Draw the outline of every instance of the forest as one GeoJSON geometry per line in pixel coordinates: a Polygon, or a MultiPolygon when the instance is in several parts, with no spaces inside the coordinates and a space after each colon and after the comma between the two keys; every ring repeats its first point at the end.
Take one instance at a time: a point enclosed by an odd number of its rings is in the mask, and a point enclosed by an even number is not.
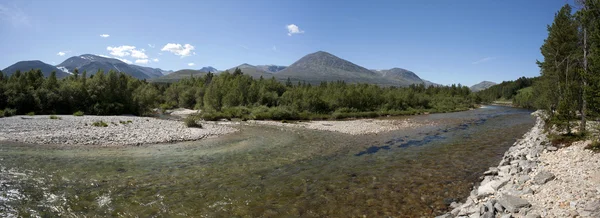
{"type": "Polygon", "coordinates": [[[154,107],[163,110],[180,107],[202,109],[202,119],[211,120],[236,118],[247,119],[265,119],[286,120],[309,119],[338,119],[350,117],[368,117],[457,111],[474,107],[477,99],[466,86],[454,85],[446,87],[426,87],[421,84],[403,88],[393,87],[383,87],[367,84],[347,84],[343,82],[324,82],[319,85],[312,85],[304,83],[293,84],[289,81],[282,83],[274,79],[254,79],[237,68],[234,72],[210,73],[202,77],[192,77],[170,84],[149,83],[144,80],[139,80],[122,73],[111,71],[106,74],[100,71],[88,77],[85,71],[81,75],[76,70],[71,76],[58,80],[54,72],[46,79],[40,70],[31,70],[27,72],[17,72],[9,77],[0,72],[0,108],[5,108],[0,115],[7,116],[18,114],[71,114],[78,112],[93,115],[119,115],[123,114],[152,115],[154,107]]]}

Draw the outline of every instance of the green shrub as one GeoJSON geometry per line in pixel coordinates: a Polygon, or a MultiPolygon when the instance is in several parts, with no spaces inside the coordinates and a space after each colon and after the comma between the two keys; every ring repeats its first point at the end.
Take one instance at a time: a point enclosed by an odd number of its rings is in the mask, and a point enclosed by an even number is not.
{"type": "Polygon", "coordinates": [[[209,111],[205,111],[200,114],[200,118],[207,121],[217,121],[222,119],[226,119],[229,120],[232,118],[231,115],[221,112],[209,111]]]}
{"type": "Polygon", "coordinates": [[[590,144],[585,147],[587,149],[591,150],[596,153],[599,153],[600,151],[600,141],[598,140],[596,140],[594,141],[590,144]]]}
{"type": "Polygon", "coordinates": [[[80,111],[75,112],[73,115],[76,116],[84,116],[84,112],[80,111]]]}
{"type": "Polygon", "coordinates": [[[201,124],[197,122],[197,118],[193,116],[189,116],[184,119],[184,124],[189,128],[202,128],[202,126],[201,124]]]}
{"type": "Polygon", "coordinates": [[[549,137],[550,140],[552,145],[557,146],[561,145],[568,146],[577,141],[585,140],[589,134],[585,133],[569,133],[567,134],[550,134],[549,137]]]}
{"type": "Polygon", "coordinates": [[[171,103],[164,103],[159,105],[160,110],[164,113],[167,110],[171,109],[175,107],[175,104],[171,103]]]}
{"type": "Polygon", "coordinates": [[[126,120],[128,121],[119,121],[120,124],[125,125],[132,123],[132,121],[130,120],[126,120]]]}
{"type": "Polygon", "coordinates": [[[93,123],[92,126],[99,127],[108,127],[108,124],[103,121],[97,121],[93,123]]]}
{"type": "Polygon", "coordinates": [[[61,118],[55,115],[50,115],[49,119],[50,117],[50,119],[61,120],[61,118]]]}
{"type": "Polygon", "coordinates": [[[6,108],[4,110],[0,110],[0,117],[8,117],[16,115],[16,109],[6,108]]]}
{"type": "Polygon", "coordinates": [[[301,116],[298,112],[290,108],[286,107],[274,107],[265,109],[260,107],[256,109],[254,109],[252,114],[255,120],[299,120],[301,116]]]}
{"type": "Polygon", "coordinates": [[[233,107],[225,108],[222,110],[224,114],[225,114],[231,118],[240,118],[249,117],[249,116],[251,112],[247,107],[240,106],[238,107],[233,107]]]}
{"type": "Polygon", "coordinates": [[[34,116],[36,114],[34,112],[30,112],[25,115],[31,116],[34,116]]]}

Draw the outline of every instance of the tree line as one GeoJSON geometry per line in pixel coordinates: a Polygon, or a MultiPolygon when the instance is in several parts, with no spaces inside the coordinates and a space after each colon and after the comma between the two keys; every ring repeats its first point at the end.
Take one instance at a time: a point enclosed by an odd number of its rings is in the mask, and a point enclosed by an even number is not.
{"type": "Polygon", "coordinates": [[[467,87],[459,85],[444,87],[413,85],[409,87],[382,87],[370,84],[347,84],[343,81],[333,82],[324,82],[319,85],[303,83],[292,84],[289,80],[284,83],[271,79],[260,78],[256,79],[244,74],[239,68],[234,71],[215,74],[209,73],[201,77],[190,77],[171,84],[157,84],[134,78],[123,73],[112,71],[106,73],[99,71],[88,77],[86,72],[80,75],[76,69],[72,75],[58,80],[54,72],[46,79],[40,70],[32,70],[23,73],[18,71],[8,77],[0,72],[0,108],[22,114],[33,112],[37,114],[71,114],[78,111],[95,115],[118,115],[123,114],[150,115],[156,107],[164,110],[178,107],[202,109],[204,118],[210,120],[236,117],[250,119],[317,119],[412,114],[431,112],[445,112],[463,110],[474,107],[477,102],[476,97],[467,87]]]}

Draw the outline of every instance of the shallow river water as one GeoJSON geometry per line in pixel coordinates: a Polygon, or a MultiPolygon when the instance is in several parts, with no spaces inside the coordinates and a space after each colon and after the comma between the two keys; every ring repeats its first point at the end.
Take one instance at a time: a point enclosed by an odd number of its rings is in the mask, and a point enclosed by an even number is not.
{"type": "Polygon", "coordinates": [[[43,217],[68,216],[82,217],[133,216],[148,217],[364,217],[431,217],[443,213],[450,202],[464,200],[483,171],[499,162],[504,152],[534,124],[530,111],[506,107],[488,106],[480,109],[455,113],[400,117],[391,119],[409,119],[436,124],[414,129],[394,131],[374,135],[356,136],[330,132],[265,126],[240,126],[241,131],[221,137],[191,142],[130,147],[95,147],[35,145],[0,142],[0,217],[37,215],[43,217]]]}

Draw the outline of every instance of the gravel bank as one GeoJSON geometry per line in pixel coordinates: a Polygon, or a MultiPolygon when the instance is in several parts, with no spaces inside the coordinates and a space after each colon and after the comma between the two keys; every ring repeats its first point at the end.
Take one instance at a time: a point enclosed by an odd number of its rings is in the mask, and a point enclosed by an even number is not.
{"type": "Polygon", "coordinates": [[[78,117],[70,115],[58,115],[59,119],[51,119],[46,115],[39,115],[37,116],[17,116],[5,118],[0,118],[0,141],[4,140],[40,144],[98,145],[134,145],[160,143],[197,140],[203,138],[231,133],[238,130],[230,125],[224,125],[210,122],[202,123],[203,128],[188,128],[184,126],[183,122],[142,117],[126,116],[87,116],[78,117]],[[96,127],[91,124],[97,121],[102,121],[108,124],[108,127],[96,127]]]}
{"type": "Polygon", "coordinates": [[[433,123],[422,123],[415,122],[410,119],[398,120],[389,120],[367,119],[359,119],[357,120],[335,121],[310,121],[306,122],[284,123],[277,121],[248,121],[248,123],[253,124],[301,128],[326,131],[331,131],[354,135],[376,134],[382,132],[397,130],[408,128],[414,128],[426,125],[433,125],[433,123]]]}
{"type": "Polygon", "coordinates": [[[578,142],[569,147],[559,149],[550,145],[546,136],[543,132],[544,123],[538,111],[532,114],[538,117],[536,125],[510,148],[505,154],[503,159],[497,167],[492,167],[484,173],[484,178],[480,185],[475,187],[465,202],[461,204],[457,203],[451,203],[452,211],[439,217],[483,217],[487,218],[500,217],[504,218],[515,217],[600,217],[600,155],[584,149],[588,142],[578,142]]]}

